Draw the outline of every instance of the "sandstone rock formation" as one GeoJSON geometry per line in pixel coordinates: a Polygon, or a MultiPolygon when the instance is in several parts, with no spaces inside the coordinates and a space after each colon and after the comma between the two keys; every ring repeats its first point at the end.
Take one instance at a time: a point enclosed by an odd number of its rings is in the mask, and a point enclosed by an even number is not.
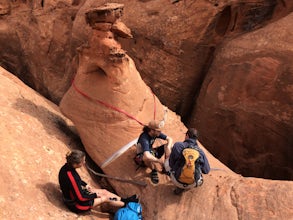
{"type": "Polygon", "coordinates": [[[293,16],[292,13],[286,17],[261,29],[229,41],[222,45],[217,52],[217,54],[203,85],[190,123],[196,125],[201,132],[202,140],[217,157],[235,171],[247,176],[256,176],[266,178],[293,180],[293,74],[293,65],[291,59],[293,52],[292,28],[293,16]],[[217,126],[209,126],[212,124],[217,126]]]}
{"type": "Polygon", "coordinates": [[[124,0],[119,2],[125,3],[125,15],[123,18],[124,22],[131,28],[134,37],[133,40],[122,41],[123,48],[127,50],[130,57],[135,61],[137,68],[145,82],[149,85],[162,102],[166,104],[170,109],[181,115],[183,121],[187,122],[194,106],[202,84],[216,54],[217,48],[223,41],[232,39],[265,26],[267,24],[271,23],[293,11],[293,2],[289,0],[249,0],[245,1],[231,0],[183,0],[173,4],[171,0],[164,3],[160,1],[135,1],[124,0]]]}
{"type": "MultiPolygon", "coordinates": [[[[205,176],[205,182],[202,187],[188,191],[180,197],[172,194],[173,186],[167,176],[160,175],[160,184],[152,185],[149,179],[149,169],[135,171],[136,167],[132,159],[136,151],[132,147],[122,154],[119,158],[104,166],[105,162],[140,133],[141,126],[138,121],[148,122],[152,118],[154,111],[153,97],[149,89],[142,81],[131,58],[122,50],[120,44],[115,40],[117,33],[124,32],[123,36],[131,36],[123,31],[128,29],[123,25],[124,29],[117,32],[111,28],[120,18],[122,10],[122,5],[116,4],[109,4],[102,7],[98,7],[87,12],[87,21],[94,30],[87,44],[80,49],[80,65],[73,84],[62,100],[60,106],[62,112],[74,123],[86,149],[92,158],[108,175],[117,176],[127,179],[137,179],[147,183],[147,187],[111,180],[110,181],[115,190],[122,195],[128,195],[135,192],[140,195],[144,210],[144,218],[149,219],[259,219],[279,218],[284,219],[293,215],[291,201],[293,195],[292,182],[287,181],[274,181],[252,178],[245,178],[234,173],[222,164],[207,151],[207,155],[213,169],[210,174],[205,176]],[[282,209],[278,208],[278,204],[282,204],[282,209]]],[[[171,135],[176,141],[183,140],[183,132],[186,128],[180,123],[180,118],[168,110],[168,117],[165,121],[166,126],[164,132],[171,135]]],[[[164,106],[155,98],[157,118],[163,118],[164,106]]]]}
{"type": "MultiPolygon", "coordinates": [[[[212,60],[216,47],[223,39],[237,36],[256,29],[285,16],[292,11],[293,2],[289,0],[255,0],[251,1],[233,0],[184,0],[174,4],[168,0],[165,4],[159,1],[116,0],[110,0],[106,2],[117,2],[125,4],[126,12],[124,18],[125,23],[134,31],[134,40],[123,42],[124,47],[135,62],[144,80],[154,91],[167,106],[187,119],[196,98],[202,82],[212,60]]],[[[38,0],[27,1],[19,0],[11,1],[3,0],[0,6],[1,26],[0,32],[1,50],[0,54],[2,65],[18,76],[29,85],[56,103],[60,101],[63,95],[70,85],[69,83],[76,71],[76,48],[87,40],[87,34],[91,30],[85,26],[84,12],[92,7],[100,5],[105,1],[87,0],[48,0],[44,1],[38,0]]]]}
{"type": "MultiPolygon", "coordinates": [[[[183,122],[190,126],[197,126],[198,117],[194,114],[200,110],[197,104],[197,100],[202,84],[207,84],[205,77],[208,73],[214,58],[220,55],[217,48],[221,48],[221,42],[227,42],[244,34],[256,30],[285,16],[292,12],[293,0],[214,0],[154,1],[120,0],[118,2],[125,4],[125,13],[123,20],[131,28],[133,36],[132,40],[120,38],[120,42],[133,60],[144,81],[154,92],[164,105],[181,116],[183,122]]],[[[19,0],[1,0],[0,5],[0,55],[1,65],[15,74],[27,84],[57,104],[69,87],[78,67],[78,61],[77,48],[86,43],[93,30],[86,22],[84,15],[86,11],[104,3],[106,1],[88,0],[33,0],[29,1],[19,0]]],[[[258,172],[247,173],[249,169],[245,163],[235,166],[241,153],[237,153],[232,157],[228,157],[234,161],[224,161],[238,172],[245,170],[247,175],[259,175],[272,178],[292,179],[291,175],[292,165],[277,165],[277,167],[283,167],[282,176],[270,175],[267,171],[264,176],[261,168],[257,168],[258,172]]],[[[244,139],[253,139],[256,132],[254,127],[245,127],[246,131],[241,125],[239,134],[246,134],[246,138],[239,135],[235,137],[227,130],[222,131],[222,136],[228,136],[231,141],[229,148],[235,148],[235,141],[241,149],[249,150],[244,139]]],[[[212,134],[216,144],[221,142],[222,138],[219,133],[201,126],[200,132],[205,134],[212,134]]],[[[286,131],[272,141],[276,142],[284,142],[284,138],[293,131],[290,126],[279,130],[286,131]]],[[[209,120],[209,128],[217,127],[219,120],[209,120]]],[[[250,148],[256,148],[260,145],[267,145],[267,141],[259,141],[257,145],[250,148]]],[[[270,28],[267,35],[277,33],[274,28],[270,28]]],[[[208,139],[204,138],[207,148],[211,143],[208,139]]],[[[283,25],[290,29],[291,20],[283,25]]],[[[275,48],[265,48],[269,52],[274,53],[275,48]]],[[[257,44],[261,45],[261,39],[253,39],[257,44]]],[[[116,30],[123,29],[121,22],[116,30]]],[[[278,57],[283,62],[287,62],[286,58],[278,57]]],[[[235,112],[235,117],[245,117],[235,112]]],[[[268,115],[263,115],[265,120],[270,120],[268,115]]],[[[259,133],[266,133],[264,129],[259,129],[259,133]]],[[[270,160],[266,158],[258,161],[270,160]]],[[[255,107],[259,103],[254,102],[255,107]]],[[[293,142],[289,139],[289,145],[293,142]]],[[[234,124],[233,120],[228,123],[234,124]]],[[[106,2],[117,2],[112,0],[106,2]]]]}
{"type": "MultiPolygon", "coordinates": [[[[64,162],[64,156],[68,149],[78,147],[68,127],[72,124],[59,113],[56,106],[25,85],[13,75],[0,68],[0,103],[1,107],[0,112],[1,121],[0,126],[1,135],[0,142],[0,164],[1,168],[0,177],[2,184],[0,192],[0,219],[6,220],[15,219],[77,219],[81,220],[100,219],[109,219],[109,214],[98,212],[94,212],[83,215],[77,215],[68,211],[61,202],[61,194],[59,190],[57,178],[58,170],[64,162]]],[[[205,182],[202,187],[188,192],[179,197],[171,193],[173,188],[168,179],[161,177],[161,184],[155,187],[150,184],[146,187],[139,190],[144,208],[145,219],[221,219],[225,220],[244,219],[289,219],[293,216],[292,209],[292,182],[282,181],[274,181],[252,178],[246,178],[236,175],[208,154],[212,167],[220,168],[205,176],[205,182]]],[[[127,185],[132,193],[133,188],[130,184],[114,182],[117,188],[127,185]]],[[[90,183],[94,184],[83,168],[82,177],[90,183]]],[[[139,171],[136,176],[146,176],[139,171]]],[[[127,161],[120,161],[123,165],[131,162],[127,161]]],[[[127,166],[122,173],[129,172],[127,166]]]]}
{"type": "MultiPolygon", "coordinates": [[[[79,216],[67,210],[63,204],[58,182],[58,173],[60,168],[65,162],[65,155],[69,149],[81,148],[80,143],[76,137],[69,128],[73,124],[61,114],[57,106],[24,84],[12,74],[0,67],[0,90],[1,94],[0,99],[0,178],[1,183],[0,196],[0,220],[6,220],[46,219],[50,220],[81,219],[85,220],[96,219],[109,219],[108,213],[93,212],[83,216],[79,216]]],[[[84,168],[80,174],[85,180],[94,185],[95,184],[84,168]]]]}
{"type": "MultiPolygon", "coordinates": [[[[129,143],[136,139],[142,130],[143,126],[153,119],[165,120],[165,128],[176,128],[170,135],[174,135],[180,131],[181,137],[186,129],[180,120],[180,118],[163,106],[157,98],[142,80],[132,60],[124,51],[116,40],[117,35],[131,37],[129,30],[120,20],[123,9],[123,5],[117,4],[111,4],[86,11],[87,21],[94,30],[87,44],[80,48],[79,67],[72,86],[62,99],[60,105],[61,112],[73,121],[86,149],[98,166],[104,166],[107,161],[119,150],[129,143]]],[[[121,171],[113,165],[105,168],[113,174],[120,174],[121,171]]],[[[116,164],[125,167],[129,166],[120,162],[116,164]]],[[[131,173],[128,174],[133,177],[131,173]]]]}
{"type": "Polygon", "coordinates": [[[18,0],[10,1],[2,0],[0,6],[1,15],[0,26],[0,54],[1,66],[7,69],[16,75],[28,85],[49,99],[57,103],[63,95],[70,84],[72,74],[66,74],[66,70],[71,68],[69,62],[71,51],[70,45],[72,22],[78,9],[76,5],[72,5],[74,1],[70,0],[62,0],[58,1],[52,0],[34,0],[30,1],[18,0]]]}

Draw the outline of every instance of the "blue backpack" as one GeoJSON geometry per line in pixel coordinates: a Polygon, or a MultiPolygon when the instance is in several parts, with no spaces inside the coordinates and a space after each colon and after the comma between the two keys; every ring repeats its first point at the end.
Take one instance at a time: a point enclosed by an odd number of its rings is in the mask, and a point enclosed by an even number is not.
{"type": "Polygon", "coordinates": [[[140,203],[133,202],[129,202],[124,208],[121,208],[115,213],[114,220],[142,220],[142,207],[140,203]]]}

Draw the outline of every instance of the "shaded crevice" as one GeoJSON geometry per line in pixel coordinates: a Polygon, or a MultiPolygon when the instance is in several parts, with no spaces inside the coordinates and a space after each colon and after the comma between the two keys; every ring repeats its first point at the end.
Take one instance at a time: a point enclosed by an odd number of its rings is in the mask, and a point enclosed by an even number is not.
{"type": "Polygon", "coordinates": [[[80,0],[73,0],[72,3],[73,6],[78,6],[80,4],[80,0]]]}
{"type": "Polygon", "coordinates": [[[233,32],[235,29],[238,17],[238,12],[236,12],[234,16],[233,22],[231,26],[230,32],[233,32]]]}
{"type": "Polygon", "coordinates": [[[189,96],[188,107],[186,108],[187,110],[181,115],[182,119],[183,122],[187,124],[189,123],[190,117],[196,108],[197,104],[196,103],[198,97],[200,93],[200,90],[208,72],[214,58],[214,55],[216,48],[215,46],[210,46],[208,49],[208,54],[204,63],[201,73],[200,74],[199,73],[200,77],[196,79],[196,84],[198,84],[197,88],[196,85],[192,91],[191,90],[191,95],[189,96]]]}
{"type": "Polygon", "coordinates": [[[243,219],[241,217],[241,211],[239,206],[238,205],[239,201],[238,203],[238,199],[239,195],[237,194],[234,186],[231,186],[230,196],[230,200],[233,207],[235,207],[237,215],[238,216],[237,219],[239,220],[243,219]]]}
{"type": "Polygon", "coordinates": [[[215,32],[220,36],[225,36],[226,33],[228,29],[230,23],[231,17],[231,6],[227,6],[221,13],[217,21],[216,20],[215,32]]]}
{"type": "Polygon", "coordinates": [[[280,1],[284,8],[285,7],[286,9],[287,6],[285,0],[280,0],[280,1]]]}
{"type": "MultiPolygon", "coordinates": [[[[271,20],[274,10],[277,4],[277,2],[275,1],[273,1],[269,4],[264,4],[266,3],[261,4],[256,3],[251,5],[252,6],[248,6],[247,10],[243,13],[244,15],[243,23],[241,25],[243,30],[246,31],[251,31],[258,27],[265,22],[271,20]]],[[[239,11],[241,8],[241,4],[239,7],[239,11]]]]}

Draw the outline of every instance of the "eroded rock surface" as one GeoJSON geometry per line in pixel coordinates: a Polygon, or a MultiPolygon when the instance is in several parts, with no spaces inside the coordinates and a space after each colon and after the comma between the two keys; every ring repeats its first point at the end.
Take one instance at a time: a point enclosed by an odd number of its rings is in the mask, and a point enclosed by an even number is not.
{"type": "MultiPolygon", "coordinates": [[[[65,159],[64,156],[70,147],[78,147],[67,126],[72,124],[59,113],[58,109],[54,104],[47,100],[25,85],[14,76],[1,68],[0,73],[0,103],[1,107],[0,112],[1,121],[0,126],[1,135],[0,142],[0,163],[1,167],[0,176],[2,184],[0,191],[0,218],[4,220],[17,219],[76,219],[80,220],[101,219],[109,219],[109,214],[98,212],[88,213],[84,215],[77,215],[70,212],[64,207],[58,185],[57,174],[65,159]]],[[[147,179],[143,169],[137,172],[135,178],[140,178],[149,183],[147,187],[137,189],[144,207],[143,214],[146,220],[150,219],[188,219],[192,220],[196,218],[232,220],[237,219],[289,219],[293,214],[292,202],[293,192],[292,182],[282,181],[274,181],[252,178],[244,178],[235,174],[206,152],[213,168],[218,168],[205,177],[205,184],[201,187],[190,191],[179,197],[172,194],[174,187],[166,178],[160,175],[161,183],[157,186],[153,186],[147,179]]],[[[136,168],[131,162],[132,157],[126,158],[120,157],[119,163],[129,165],[125,167],[115,165],[120,171],[120,177],[136,168]]],[[[132,192],[135,190],[131,184],[112,181],[113,185],[122,191],[132,192]]],[[[94,185],[94,183],[84,169],[80,173],[85,180],[94,185]]],[[[170,133],[171,129],[165,131],[170,133]]]]}
{"type": "MultiPolygon", "coordinates": [[[[23,83],[13,75],[0,67],[0,90],[1,94],[0,99],[0,178],[1,183],[0,194],[0,219],[3,220],[20,219],[18,220],[37,219],[60,220],[71,219],[87,220],[94,219],[109,219],[108,213],[95,212],[84,215],[77,215],[71,212],[63,205],[61,192],[59,187],[58,178],[58,171],[65,162],[65,155],[69,150],[81,147],[79,141],[69,128],[73,124],[61,114],[57,106],[34,91],[23,83]]],[[[84,168],[80,173],[83,179],[91,184],[95,184],[84,168]]]]}
{"type": "MultiPolygon", "coordinates": [[[[125,25],[117,31],[118,24],[121,24],[120,17],[123,6],[118,4],[111,4],[86,11],[87,21],[94,30],[87,44],[80,48],[79,67],[72,86],[62,99],[60,104],[60,108],[63,113],[74,122],[79,133],[88,152],[100,167],[117,151],[124,146],[138,137],[144,125],[153,119],[162,120],[165,118],[165,127],[174,127],[178,129],[172,132],[173,136],[177,132],[183,134],[186,129],[178,116],[163,106],[147,85],[143,81],[140,76],[133,61],[121,47],[121,46],[116,40],[117,34],[132,37],[125,25]],[[99,141],[92,142],[93,138],[99,141]]],[[[111,171],[118,175],[121,172],[112,167],[111,171]]]]}
{"type": "MultiPolygon", "coordinates": [[[[154,98],[148,87],[144,83],[140,77],[132,60],[122,49],[120,44],[115,40],[115,35],[111,30],[111,24],[105,31],[105,26],[99,17],[99,26],[94,22],[87,21],[94,29],[87,45],[80,50],[80,65],[73,84],[62,100],[60,107],[62,112],[74,122],[87,151],[98,165],[103,167],[104,163],[121,148],[139,135],[142,127],[137,121],[148,122],[154,116],[154,98]],[[130,115],[135,118],[128,117],[130,115]]],[[[284,219],[293,215],[291,200],[293,195],[292,182],[286,181],[274,181],[252,178],[245,178],[232,172],[202,147],[206,152],[212,168],[211,174],[205,175],[205,181],[202,187],[188,191],[181,196],[173,195],[172,191],[174,187],[167,176],[160,175],[160,183],[156,185],[151,184],[149,177],[149,169],[141,169],[137,171],[133,159],[135,152],[133,147],[126,151],[117,159],[113,161],[103,168],[104,172],[109,175],[121,177],[127,179],[144,181],[148,185],[144,187],[114,180],[109,180],[117,192],[123,195],[129,195],[135,192],[140,196],[144,209],[144,218],[149,219],[261,219],[279,218],[284,219]],[[282,210],[277,206],[282,203],[282,210]]],[[[180,118],[168,110],[168,116],[165,122],[164,132],[173,137],[175,141],[183,140],[185,128],[181,123],[180,118]]],[[[156,109],[156,116],[159,120],[164,117],[164,107],[155,97],[156,109]]],[[[105,10],[98,7],[90,12],[103,17],[105,10]]],[[[114,9],[121,6],[109,4],[109,14],[113,14],[114,9]]],[[[105,23],[115,24],[116,20],[105,23]]]]}
{"type": "MultiPolygon", "coordinates": [[[[164,105],[181,116],[183,122],[190,126],[196,126],[195,109],[201,109],[197,104],[197,98],[203,84],[207,83],[205,78],[213,62],[214,57],[221,56],[217,47],[221,48],[221,44],[263,27],[291,13],[293,6],[293,0],[214,0],[154,1],[121,0],[117,1],[126,5],[123,19],[132,31],[132,35],[122,21],[111,25],[111,31],[115,32],[124,48],[135,63],[137,68],[146,84],[151,88],[164,105]],[[132,40],[124,39],[132,36],[132,40]]],[[[89,37],[94,29],[86,25],[85,12],[105,3],[97,0],[33,0],[29,1],[19,0],[2,0],[0,4],[0,55],[1,65],[16,75],[28,85],[57,104],[70,86],[78,67],[78,55],[77,48],[87,43],[89,37]]],[[[231,141],[246,151],[261,145],[267,145],[266,141],[246,147],[247,142],[240,139],[254,139],[256,132],[254,127],[241,127],[237,137],[227,130],[222,131],[223,136],[228,136],[231,141]]],[[[285,163],[279,176],[262,174],[261,171],[251,172],[247,175],[259,175],[274,178],[292,179],[288,170],[292,169],[292,164],[287,168],[285,163]]],[[[281,126],[279,138],[272,140],[278,142],[284,142],[284,138],[293,131],[290,126],[285,128],[281,126]]],[[[221,142],[222,138],[219,134],[205,128],[201,128],[200,132],[213,133],[213,138],[217,139],[215,143],[221,142]]],[[[241,157],[242,153],[236,153],[232,162],[225,162],[233,168],[238,161],[237,154],[241,157]]],[[[209,128],[219,127],[218,120],[209,120],[209,128]]],[[[241,164],[242,169],[236,168],[236,172],[243,170],[247,173],[251,169],[245,164],[241,164]]],[[[273,53],[276,48],[267,48],[263,46],[258,49],[273,53]]],[[[108,21],[98,28],[106,30],[110,27],[108,21]]],[[[272,35],[278,32],[274,28],[270,28],[266,35],[272,35]]],[[[264,35],[251,41],[260,45],[264,35]]],[[[289,62],[285,55],[278,58],[283,63],[289,62]]],[[[268,160],[267,156],[260,160],[252,159],[258,163],[268,160]]],[[[237,115],[241,112],[234,112],[235,117],[241,117],[245,120],[244,115],[237,115]]],[[[205,144],[208,148],[211,142],[204,137],[205,144]]],[[[286,29],[291,30],[290,21],[286,25],[286,29]]],[[[268,95],[275,92],[267,87],[268,95]]],[[[271,116],[262,114],[265,121],[271,116]]],[[[284,39],[292,39],[289,33],[284,39]]],[[[236,146],[226,144],[232,149],[236,146]]],[[[257,72],[259,67],[252,66],[257,72]]],[[[266,133],[261,128],[259,133],[266,133]]],[[[110,0],[106,2],[117,2],[114,0],[110,0]]],[[[263,111],[270,112],[270,108],[263,111]]],[[[286,112],[286,108],[279,111],[286,112]]],[[[233,119],[229,123],[233,124],[233,119]]]]}
{"type": "Polygon", "coordinates": [[[219,159],[235,171],[247,176],[256,176],[266,178],[293,180],[293,74],[293,65],[291,59],[293,52],[292,28],[293,14],[290,15],[253,33],[248,34],[225,43],[219,50],[201,90],[191,124],[196,125],[201,132],[202,140],[219,159]],[[217,126],[209,126],[212,124],[217,126]]]}
{"type": "MultiPolygon", "coordinates": [[[[183,121],[187,122],[194,106],[200,90],[210,66],[213,62],[217,48],[223,41],[235,38],[244,34],[254,31],[287,15],[293,11],[293,2],[289,0],[282,1],[270,0],[254,0],[250,1],[224,0],[183,0],[173,4],[171,0],[164,3],[160,1],[133,1],[123,0],[125,7],[125,15],[123,18],[124,22],[131,28],[134,38],[130,40],[123,41],[122,46],[127,50],[130,57],[135,61],[137,68],[145,82],[149,85],[162,102],[166,104],[170,109],[181,115],[183,121]]],[[[275,30],[271,30],[273,34],[275,30]]]]}

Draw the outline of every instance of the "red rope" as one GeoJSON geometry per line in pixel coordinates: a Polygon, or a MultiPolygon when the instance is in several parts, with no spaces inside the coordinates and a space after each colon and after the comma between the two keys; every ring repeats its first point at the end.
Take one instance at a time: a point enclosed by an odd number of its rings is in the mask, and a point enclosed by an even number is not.
{"type": "MultiPolygon", "coordinates": [[[[91,97],[82,91],[78,89],[74,82],[74,80],[73,79],[72,84],[73,86],[76,91],[86,98],[93,101],[97,103],[105,106],[106,107],[121,113],[125,115],[129,118],[133,120],[134,120],[140,124],[140,125],[145,126],[145,125],[133,116],[129,114],[123,110],[116,108],[116,107],[102,101],[91,98],[91,97]]],[[[152,93],[154,97],[154,120],[155,118],[156,106],[155,99],[155,95],[152,93]]]]}

